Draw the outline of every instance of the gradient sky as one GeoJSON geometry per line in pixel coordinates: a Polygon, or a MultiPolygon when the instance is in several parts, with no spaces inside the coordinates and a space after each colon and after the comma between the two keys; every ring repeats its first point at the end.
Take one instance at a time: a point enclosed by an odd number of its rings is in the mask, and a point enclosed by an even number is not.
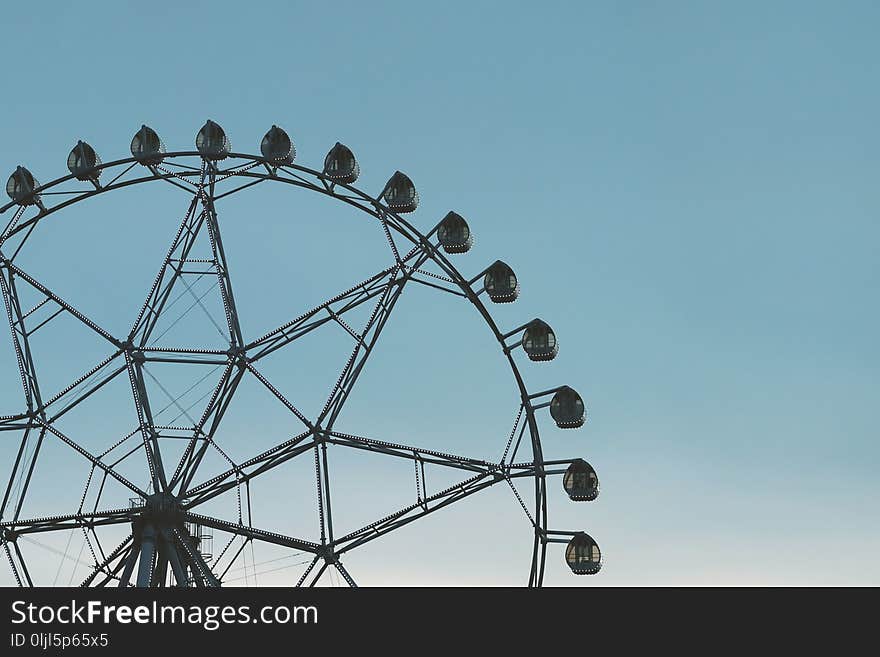
{"type": "MultiPolygon", "coordinates": [[[[337,139],[353,147],[364,172],[358,186],[376,192],[398,167],[413,177],[423,202],[411,221],[426,231],[451,208],[467,217],[477,238],[475,249],[454,261],[467,274],[501,256],[515,268],[524,291],[516,305],[497,309],[499,324],[511,328],[539,314],[553,325],[561,343],[554,363],[522,365],[530,386],[573,385],[586,399],[590,420],[578,433],[546,429],[542,439],[552,454],[586,457],[601,476],[602,494],[595,503],[575,505],[556,492],[550,502],[553,526],[590,531],[602,547],[607,565],[596,578],[576,578],[565,572],[561,550],[551,551],[548,583],[555,585],[880,584],[876,412],[880,408],[877,287],[880,82],[879,7],[873,2],[543,2],[528,7],[474,1],[439,3],[44,3],[5,13],[0,45],[7,72],[0,112],[0,171],[25,163],[42,181],[65,175],[65,157],[77,139],[86,139],[107,160],[126,156],[131,135],[144,122],[156,128],[170,149],[187,149],[207,117],[222,123],[237,150],[254,152],[271,123],[287,128],[297,145],[299,163],[318,168],[337,139]]],[[[353,405],[351,422],[365,433],[476,454],[500,452],[516,408],[509,376],[474,316],[427,296],[413,304],[391,330],[395,345],[364,375],[371,388],[353,405]],[[459,396],[471,398],[447,425],[438,405],[459,396]]],[[[230,258],[274,265],[235,288],[245,305],[279,321],[381,267],[372,265],[351,214],[296,194],[268,193],[231,206],[230,258]]],[[[29,267],[104,321],[140,304],[185,206],[164,189],[155,209],[107,200],[58,218],[29,267]],[[97,253],[106,265],[135,272],[108,277],[86,264],[97,253]]],[[[528,532],[509,490],[447,512],[350,562],[363,583],[503,583],[526,575],[528,532]],[[524,533],[500,529],[508,519],[524,533]]],[[[378,490],[387,466],[373,463],[349,472],[339,499],[378,490]]],[[[2,354],[4,399],[17,394],[13,360],[2,354]]],[[[292,471],[269,492],[296,506],[292,471]]],[[[324,363],[312,352],[302,370],[324,363]]]]}

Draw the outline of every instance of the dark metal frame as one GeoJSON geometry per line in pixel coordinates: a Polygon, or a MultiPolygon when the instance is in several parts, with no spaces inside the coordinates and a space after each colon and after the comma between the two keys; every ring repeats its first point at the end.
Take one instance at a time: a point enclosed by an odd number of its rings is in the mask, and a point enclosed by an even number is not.
{"type": "Polygon", "coordinates": [[[41,202],[24,207],[11,202],[0,208],[0,215],[12,211],[12,217],[0,235],[0,284],[18,362],[26,409],[16,415],[0,417],[0,432],[21,431],[22,441],[0,508],[0,542],[19,585],[33,585],[18,539],[35,533],[81,528],[94,558],[93,570],[81,585],[159,586],[172,582],[178,586],[218,586],[246,545],[255,540],[291,548],[311,557],[299,585],[314,585],[328,567],[336,568],[348,585],[356,584],[339,559],[347,552],[501,481],[510,487],[534,530],[533,551],[527,584],[540,587],[544,577],[547,545],[575,533],[548,530],[546,477],[563,473],[572,460],[544,461],[535,413],[556,389],[532,395],[527,390],[507,340],[520,330],[501,332],[474,286],[482,274],[468,280],[441,251],[433,230],[424,235],[386,205],[351,185],[334,182],[322,173],[292,163],[279,166],[259,156],[233,153],[221,161],[204,160],[196,150],[167,153],[160,165],[142,166],[132,157],[97,165],[91,187],[83,188],[73,173],[36,188],[41,202]],[[333,426],[405,286],[411,281],[470,300],[498,341],[520,391],[519,411],[501,460],[495,463],[337,432],[333,426]],[[394,264],[250,343],[242,335],[214,203],[226,196],[265,182],[283,183],[317,192],[351,205],[379,221],[394,259],[394,264]],[[14,260],[38,224],[66,207],[112,190],[154,181],[173,185],[193,196],[144,305],[127,336],[113,336],[16,265],[14,260]],[[413,460],[417,491],[416,502],[344,536],[334,535],[327,445],[336,445],[413,460]],[[311,419],[292,404],[258,369],[261,358],[329,322],[342,326],[354,339],[354,349],[320,415],[311,419]],[[149,341],[174,286],[187,274],[188,253],[203,230],[210,237],[213,261],[200,263],[218,278],[230,345],[228,350],[192,349],[155,346],[149,341]],[[18,294],[20,284],[34,288],[55,311],[45,323],[66,312],[107,341],[111,355],[52,397],[43,398],[28,338],[44,324],[31,326],[18,294]],[[315,463],[320,543],[255,528],[240,510],[251,505],[249,481],[295,457],[312,453],[315,463]],[[302,432],[243,462],[234,464],[212,439],[243,376],[254,376],[304,424],[302,432]],[[149,362],[198,363],[224,367],[223,374],[198,422],[188,428],[155,426],[144,374],[149,362]],[[92,464],[78,512],[59,517],[21,519],[23,501],[43,440],[60,439],[92,464]],[[137,428],[99,456],[93,455],[56,427],[54,421],[124,371],[129,377],[137,419],[137,428]],[[245,538],[222,572],[216,572],[199,554],[198,541],[187,529],[192,523],[231,535],[214,568],[239,536],[245,538]],[[136,496],[130,508],[105,509],[83,507],[92,479],[112,477],[136,496]],[[201,504],[235,488],[239,502],[238,524],[195,513],[201,504]],[[424,482],[425,464],[461,469],[469,478],[429,497],[424,482]],[[151,491],[144,491],[116,471],[117,464],[142,449],[150,472],[151,491]],[[191,434],[184,455],[177,464],[162,462],[161,439],[184,429],[191,434]],[[216,448],[230,464],[229,470],[203,482],[195,480],[205,452],[216,448]],[[115,548],[105,553],[95,528],[116,524],[129,524],[133,532],[115,548]],[[365,328],[358,332],[342,318],[346,312],[369,301],[375,305],[365,328]],[[534,481],[534,501],[528,506],[512,483],[524,477],[534,481]],[[514,462],[527,429],[533,456],[530,462],[514,462]],[[109,456],[138,434],[141,444],[113,462],[109,456]],[[23,488],[12,506],[13,480],[24,468],[27,473],[23,488]],[[443,276],[421,270],[429,260],[438,265],[443,276]],[[219,184],[231,179],[240,183],[222,192],[219,184]],[[98,184],[98,171],[110,182],[98,184]]]}

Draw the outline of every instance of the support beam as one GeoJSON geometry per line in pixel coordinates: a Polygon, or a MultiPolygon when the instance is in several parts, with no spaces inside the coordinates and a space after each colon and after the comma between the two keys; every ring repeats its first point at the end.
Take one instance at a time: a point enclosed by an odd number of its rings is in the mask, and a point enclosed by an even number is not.
{"type": "Polygon", "coordinates": [[[186,570],[178,552],[173,533],[167,528],[162,530],[163,548],[167,554],[176,582],[179,587],[188,587],[188,579],[186,574],[186,570]]]}
{"type": "Polygon", "coordinates": [[[137,584],[138,588],[145,588],[153,585],[153,580],[154,566],[156,555],[156,531],[152,524],[144,524],[141,535],[141,549],[138,567],[137,584]]]}
{"type": "Polygon", "coordinates": [[[136,563],[138,563],[141,552],[142,545],[139,539],[134,542],[130,551],[125,561],[125,567],[119,581],[119,587],[124,588],[129,586],[130,579],[136,563]]]}

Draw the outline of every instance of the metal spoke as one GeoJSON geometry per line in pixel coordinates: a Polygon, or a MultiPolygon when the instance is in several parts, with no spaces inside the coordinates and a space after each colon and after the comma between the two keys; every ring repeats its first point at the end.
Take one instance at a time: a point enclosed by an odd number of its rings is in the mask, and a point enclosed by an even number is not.
{"type": "Polygon", "coordinates": [[[364,367],[379,339],[382,331],[389,319],[392,311],[400,297],[407,281],[407,276],[397,277],[402,273],[405,262],[415,258],[416,267],[420,266],[429,257],[418,248],[414,248],[400,262],[395,272],[395,277],[391,279],[374,307],[373,311],[357,340],[351,355],[340,375],[318,419],[328,430],[332,428],[364,367]]]}
{"type": "Polygon", "coordinates": [[[143,362],[135,359],[130,352],[126,352],[126,362],[134,404],[142,439],[143,446],[153,489],[157,491],[167,489],[167,481],[160,450],[158,436],[153,429],[153,420],[143,375],[143,362]]]}
{"type": "Polygon", "coordinates": [[[335,553],[339,555],[372,541],[390,532],[484,489],[504,479],[501,475],[478,474],[471,478],[428,497],[423,502],[407,506],[336,540],[333,545],[335,553]]]}
{"type": "Polygon", "coordinates": [[[246,483],[253,478],[279,466],[289,460],[312,449],[315,444],[314,440],[306,442],[308,438],[314,436],[311,430],[302,433],[242,463],[237,467],[232,468],[192,488],[181,494],[181,499],[186,499],[186,508],[193,508],[224,493],[233,487],[246,483]],[[236,481],[226,481],[231,477],[236,477],[236,481]]]}
{"type": "Polygon", "coordinates": [[[330,562],[325,559],[323,563],[309,585],[310,588],[315,586],[323,574],[327,569],[330,563],[330,562]]]}
{"type": "MultiPolygon", "coordinates": [[[[253,573],[254,577],[282,571],[304,565],[313,561],[314,557],[310,557],[306,559],[292,563],[283,565],[253,573]]],[[[241,575],[231,578],[222,579],[224,584],[231,582],[240,581],[243,579],[247,580],[251,576],[246,573],[245,575],[241,575]]],[[[295,552],[292,556],[297,556],[295,552]]]]}
{"type": "Polygon", "coordinates": [[[16,210],[5,228],[0,235],[0,248],[9,236],[14,230],[18,224],[25,212],[26,208],[25,206],[19,206],[16,210]]]}
{"type": "Polygon", "coordinates": [[[16,507],[12,519],[17,520],[20,514],[30,483],[46,433],[45,427],[39,432],[34,449],[31,451],[30,461],[25,478],[19,489],[16,507]]]}
{"type": "Polygon", "coordinates": [[[10,521],[0,523],[0,529],[11,532],[15,535],[24,535],[94,527],[119,524],[130,522],[144,507],[130,507],[120,509],[104,510],[88,513],[81,512],[73,514],[10,521]]]}
{"type": "Polygon", "coordinates": [[[318,314],[341,301],[346,302],[333,312],[339,316],[385,291],[386,283],[380,281],[395,271],[395,267],[389,267],[334,296],[296,318],[274,329],[258,339],[246,345],[250,362],[255,362],[272,352],[320,326],[335,319],[328,313],[326,317],[316,318],[318,314]]]}
{"type": "Polygon", "coordinates": [[[33,581],[31,577],[25,561],[23,556],[18,545],[17,541],[11,541],[18,560],[22,573],[24,576],[28,586],[33,587],[34,585],[33,581]]]}
{"type": "MultiPolygon", "coordinates": [[[[90,397],[112,381],[123,372],[127,372],[128,368],[127,364],[123,364],[108,373],[83,390],[80,394],[74,397],[46,420],[51,423],[56,421],[64,415],[85,401],[90,397]]],[[[41,411],[48,408],[48,402],[47,404],[41,411]]],[[[85,382],[83,381],[76,385],[78,386],[85,382]]]]}
{"type": "MultiPolygon", "coordinates": [[[[177,540],[178,544],[182,546],[190,564],[191,569],[198,582],[203,582],[207,585],[213,587],[218,587],[220,583],[211,570],[197,549],[191,544],[191,538],[178,529],[173,529],[173,535],[177,540]]],[[[206,523],[199,523],[209,527],[206,523]]]]}
{"type": "Polygon", "coordinates": [[[536,522],[522,498],[519,492],[515,487],[510,476],[505,475],[505,480],[519,504],[532,526],[537,526],[536,522]]]}
{"type": "Polygon", "coordinates": [[[53,434],[87,459],[94,465],[105,472],[128,488],[142,497],[146,497],[147,494],[141,489],[124,477],[108,466],[61,432],[57,428],[38,419],[37,422],[49,432],[53,434]]]}
{"type": "Polygon", "coordinates": [[[31,432],[31,426],[27,425],[23,433],[18,452],[13,467],[10,472],[9,480],[5,490],[2,505],[0,505],[0,520],[5,517],[6,513],[7,505],[11,499],[19,494],[21,478],[23,475],[23,471],[19,469],[21,463],[28,459],[27,452],[27,448],[31,432]],[[18,478],[18,483],[15,482],[18,478]]]}
{"type": "Polygon", "coordinates": [[[341,562],[337,560],[333,564],[346,582],[351,588],[358,588],[356,582],[349,573],[344,567],[341,562]]]}
{"type": "MultiPolygon", "coordinates": [[[[3,296],[14,349],[15,351],[27,409],[32,412],[35,407],[42,406],[40,391],[24,320],[14,278],[8,267],[0,266],[0,290],[3,296]]],[[[4,258],[0,252],[0,262],[4,258]]]]}
{"type": "Polygon", "coordinates": [[[315,555],[310,564],[297,582],[296,587],[302,587],[306,579],[320,559],[320,555],[315,555]]]}
{"type": "Polygon", "coordinates": [[[97,333],[116,347],[120,346],[120,341],[72,306],[11,262],[5,260],[4,267],[29,284],[33,288],[55,303],[93,331],[97,333]]]}
{"type": "Polygon", "coordinates": [[[109,565],[116,558],[122,556],[121,561],[124,562],[127,552],[124,555],[123,552],[129,549],[133,539],[133,535],[129,534],[100,564],[95,564],[91,573],[81,582],[80,587],[88,587],[100,573],[106,573],[109,565]]]}
{"type": "MultiPolygon", "coordinates": [[[[324,503],[325,482],[321,465],[320,452],[319,444],[314,444],[314,463],[316,490],[317,511],[319,522],[321,544],[324,545],[327,539],[327,527],[328,523],[327,516],[328,513],[324,503]]],[[[330,540],[332,541],[332,535],[330,540]]]]}
{"type": "Polygon", "coordinates": [[[204,219],[204,213],[197,213],[199,196],[195,193],[180,224],[147,297],[129,332],[128,341],[142,348],[146,347],[160,315],[166,307],[173,290],[175,283],[180,275],[179,268],[172,263],[185,261],[194,245],[204,219]]]}
{"type": "Polygon", "coordinates": [[[251,539],[295,549],[316,554],[322,549],[319,544],[282,534],[237,524],[222,520],[189,512],[185,515],[189,521],[222,531],[239,535],[251,539]]]}
{"type": "Polygon", "coordinates": [[[171,480],[170,485],[172,489],[178,484],[180,490],[186,490],[197,473],[200,464],[208,447],[211,443],[222,419],[230,404],[245,371],[244,367],[238,367],[234,372],[234,362],[230,361],[218,385],[215,389],[208,406],[194,429],[193,434],[171,480]],[[203,444],[196,450],[195,446],[200,438],[203,444]],[[205,426],[210,419],[210,424],[205,431],[205,426]]]}
{"type": "MultiPolygon", "coordinates": [[[[88,381],[92,377],[98,373],[108,365],[120,355],[123,351],[118,350],[63,388],[57,393],[46,401],[44,407],[48,408],[77,388],[88,381]]],[[[71,408],[79,403],[87,397],[88,393],[69,403],[66,408],[71,408]]],[[[126,369],[123,367],[115,371],[107,380],[109,380],[126,369]]],[[[93,392],[100,386],[97,386],[90,391],[93,392]]]]}
{"type": "Polygon", "coordinates": [[[15,579],[19,587],[23,587],[24,585],[20,576],[18,570],[14,561],[10,550],[8,541],[2,539],[2,545],[8,561],[10,567],[15,579]]]}
{"type": "Polygon", "coordinates": [[[245,365],[248,370],[289,410],[310,429],[314,429],[313,425],[304,414],[300,411],[265,378],[254,366],[251,362],[246,362],[245,365]]]}
{"type": "Polygon", "coordinates": [[[229,273],[229,269],[224,250],[219,226],[217,213],[214,203],[214,193],[216,181],[216,171],[212,168],[209,175],[208,185],[200,190],[201,201],[205,211],[207,227],[223,304],[229,331],[229,339],[233,348],[244,344],[229,273]]]}
{"type": "Polygon", "coordinates": [[[497,464],[493,464],[487,461],[430,450],[398,443],[391,443],[335,431],[323,431],[319,432],[324,438],[325,442],[333,444],[416,461],[422,463],[445,466],[474,472],[487,473],[501,466],[497,464]]]}

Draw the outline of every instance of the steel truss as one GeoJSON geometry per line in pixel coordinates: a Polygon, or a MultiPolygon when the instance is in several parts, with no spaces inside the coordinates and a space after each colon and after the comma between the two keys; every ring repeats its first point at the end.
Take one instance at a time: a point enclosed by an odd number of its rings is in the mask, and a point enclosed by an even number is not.
{"type": "Polygon", "coordinates": [[[82,586],[220,586],[247,545],[255,541],[284,547],[304,555],[309,565],[297,584],[313,586],[330,567],[353,587],[356,581],[341,562],[341,556],[394,530],[499,483],[510,488],[533,529],[533,554],[527,582],[535,587],[543,582],[547,544],[572,533],[548,530],[546,477],[563,473],[570,461],[544,461],[536,418],[542,399],[529,394],[504,334],[492,318],[473,279],[464,277],[441,251],[434,230],[424,235],[384,203],[352,186],[335,182],[321,172],[291,164],[279,166],[253,155],[232,153],[223,161],[204,160],[197,151],[168,152],[162,163],[145,167],[128,157],[96,166],[109,182],[85,187],[72,174],[38,187],[41,202],[32,206],[4,205],[0,212],[13,214],[0,235],[0,284],[23,390],[24,407],[18,414],[0,417],[0,441],[22,437],[0,507],[0,542],[16,581],[23,586],[33,584],[21,543],[46,532],[82,531],[94,561],[82,586]],[[519,408],[505,451],[497,463],[336,431],[335,424],[399,299],[411,282],[469,300],[497,339],[520,391],[519,408]],[[216,203],[244,189],[267,183],[290,185],[328,196],[372,217],[385,235],[392,257],[392,264],[256,339],[246,340],[241,329],[216,203]],[[146,298],[127,335],[113,335],[15,263],[37,226],[67,207],[105,193],[152,182],[176,186],[188,198],[183,216],[146,298]],[[416,486],[416,501],[343,536],[336,535],[332,512],[332,478],[328,466],[328,445],[412,461],[416,486]],[[311,418],[261,372],[259,361],[309,333],[334,323],[352,338],[352,350],[320,412],[311,418]],[[320,538],[314,542],[250,525],[250,481],[298,457],[314,459],[320,538]],[[214,439],[239,385],[246,376],[258,381],[303,424],[301,432],[244,461],[233,462],[214,439]],[[45,396],[31,346],[33,334],[62,314],[74,318],[107,344],[107,357],[51,396],[45,396]],[[44,519],[20,517],[39,452],[46,440],[58,440],[89,462],[90,474],[77,511],[44,519]],[[159,322],[177,294],[193,293],[187,280],[208,275],[216,278],[226,320],[218,329],[229,348],[207,349],[159,345],[159,322]],[[57,421],[111,381],[128,377],[136,423],[132,431],[103,453],[93,454],[58,428],[57,421]],[[188,425],[164,426],[158,422],[148,384],[150,363],[194,364],[223,369],[202,413],[188,425]],[[93,479],[103,487],[110,477],[133,495],[130,506],[111,509],[84,506],[93,479]],[[196,512],[204,503],[235,490],[239,506],[239,521],[233,523],[196,512]],[[201,553],[193,526],[210,528],[231,538],[218,559],[209,564],[201,553]],[[462,482],[434,494],[427,494],[425,466],[461,470],[462,482]],[[149,473],[149,490],[144,490],[117,471],[121,462],[141,455],[149,473]],[[200,466],[209,450],[217,450],[229,464],[226,472],[200,480],[200,466]],[[107,552],[96,530],[111,525],[128,525],[130,534],[107,552]],[[182,457],[172,462],[163,457],[162,447],[168,436],[187,440],[182,457]],[[364,327],[352,327],[345,316],[358,306],[372,309],[364,327]],[[512,483],[519,478],[533,481],[533,499],[527,504],[512,483]],[[20,291],[24,285],[41,300],[33,309],[23,307],[20,291]],[[194,246],[207,236],[211,258],[192,258],[194,246]],[[514,462],[524,437],[533,456],[528,462],[514,462]],[[424,270],[429,262],[440,268],[440,275],[424,270]],[[38,310],[49,318],[32,322],[38,310]]]}

